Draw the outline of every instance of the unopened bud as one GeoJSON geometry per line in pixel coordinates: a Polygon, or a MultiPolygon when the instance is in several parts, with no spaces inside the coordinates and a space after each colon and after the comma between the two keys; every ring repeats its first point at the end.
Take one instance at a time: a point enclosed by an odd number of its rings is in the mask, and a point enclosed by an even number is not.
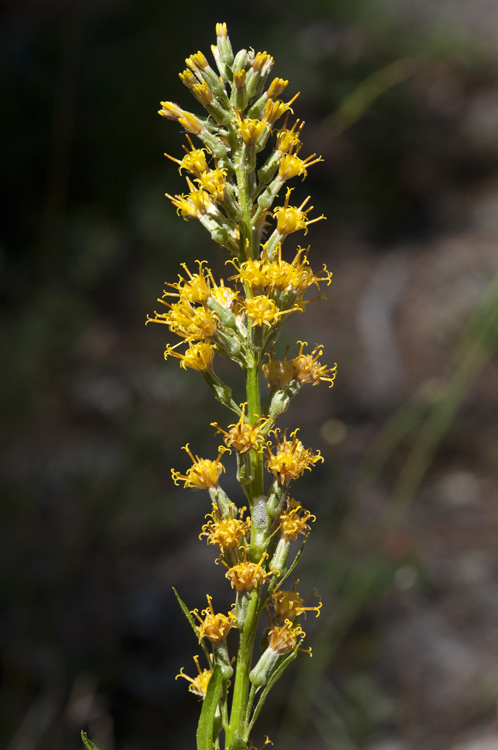
{"type": "Polygon", "coordinates": [[[221,62],[230,67],[234,61],[234,57],[230,40],[228,36],[226,23],[216,23],[217,45],[217,49],[219,53],[219,57],[221,62]]]}

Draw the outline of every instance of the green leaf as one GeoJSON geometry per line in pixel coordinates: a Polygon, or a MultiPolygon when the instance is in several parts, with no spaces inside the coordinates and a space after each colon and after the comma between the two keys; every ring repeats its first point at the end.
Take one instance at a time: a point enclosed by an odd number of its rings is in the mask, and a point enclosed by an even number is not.
{"type": "Polygon", "coordinates": [[[254,711],[246,732],[247,739],[270,691],[281,676],[287,667],[295,658],[299,649],[302,639],[297,644],[295,648],[281,663],[270,678],[263,691],[256,707],[254,711]]]}
{"type": "MultiPolygon", "coordinates": [[[[181,608],[193,630],[198,641],[199,631],[192,616],[190,611],[186,605],[180,597],[176,589],[173,587],[174,593],[181,608]]],[[[208,663],[210,670],[212,666],[212,661],[208,650],[205,645],[203,640],[201,640],[200,644],[205,656],[208,663]]]]}
{"type": "Polygon", "coordinates": [[[99,750],[95,744],[91,741],[88,738],[86,732],[82,731],[81,732],[81,738],[85,746],[86,750],[99,750]]]}
{"type": "Polygon", "coordinates": [[[223,681],[223,676],[219,664],[215,664],[211,675],[198,724],[197,731],[197,750],[213,750],[214,736],[214,725],[216,710],[220,700],[223,681]]]}

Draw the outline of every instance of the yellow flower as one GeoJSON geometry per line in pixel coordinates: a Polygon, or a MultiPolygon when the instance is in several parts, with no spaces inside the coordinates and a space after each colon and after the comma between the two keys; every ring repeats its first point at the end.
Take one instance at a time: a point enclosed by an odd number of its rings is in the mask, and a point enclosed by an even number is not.
{"type": "Polygon", "coordinates": [[[288,80],[286,80],[276,77],[272,82],[268,88],[266,94],[269,99],[276,100],[280,94],[284,91],[288,84],[288,80]]]}
{"type": "Polygon", "coordinates": [[[188,58],[185,61],[188,67],[195,73],[199,73],[203,70],[209,68],[209,64],[207,59],[201,51],[196,52],[198,53],[193,54],[188,58]]]}
{"type": "Polygon", "coordinates": [[[199,539],[203,536],[207,536],[207,543],[219,546],[221,550],[231,551],[239,547],[241,539],[249,533],[250,529],[251,521],[250,517],[242,521],[243,512],[247,509],[244,507],[239,510],[239,518],[233,518],[234,503],[230,503],[228,507],[228,518],[222,518],[216,505],[213,505],[213,512],[205,516],[211,519],[208,523],[204,524],[199,539]]]}
{"type": "Polygon", "coordinates": [[[217,23],[216,26],[216,33],[218,41],[226,41],[227,37],[227,24],[225,23],[217,23]]]}
{"type": "Polygon", "coordinates": [[[182,116],[178,120],[179,123],[184,126],[187,131],[195,135],[200,136],[204,131],[204,127],[200,121],[192,114],[188,112],[184,112],[182,116]]]}
{"type": "Polygon", "coordinates": [[[204,341],[195,344],[191,344],[189,348],[182,354],[174,351],[174,347],[167,345],[164,355],[165,359],[169,356],[173,356],[180,359],[180,366],[185,369],[190,368],[202,373],[212,369],[212,363],[215,355],[215,351],[211,343],[204,341]]]}
{"type": "Polygon", "coordinates": [[[208,107],[215,103],[215,98],[207,83],[204,81],[201,83],[197,83],[193,85],[192,90],[195,96],[196,96],[203,106],[208,107]]]}
{"type": "Polygon", "coordinates": [[[179,677],[183,677],[191,683],[189,686],[188,690],[202,698],[206,696],[207,689],[211,675],[211,671],[206,669],[201,671],[198,656],[193,656],[194,660],[196,664],[198,672],[198,677],[192,678],[183,673],[183,666],[181,669],[179,674],[175,677],[175,681],[179,677]]]}
{"type": "Polygon", "coordinates": [[[185,195],[180,195],[172,196],[166,192],[166,195],[177,209],[177,213],[181,215],[185,220],[192,218],[200,219],[209,214],[217,214],[218,212],[215,204],[209,194],[205,191],[201,189],[196,189],[191,182],[191,192],[185,195]]]}
{"type": "Polygon", "coordinates": [[[312,383],[316,385],[321,381],[326,381],[330,382],[330,388],[333,386],[337,370],[337,363],[331,369],[324,365],[321,365],[317,362],[323,353],[323,345],[316,345],[311,354],[303,354],[303,347],[309,345],[305,342],[298,341],[301,346],[298,356],[291,361],[293,368],[293,378],[301,385],[308,383],[312,383]]]}
{"type": "Polygon", "coordinates": [[[292,363],[287,360],[287,354],[290,346],[287,347],[282,361],[273,359],[274,350],[272,346],[268,363],[263,364],[262,368],[264,377],[269,380],[268,387],[275,386],[282,390],[291,380],[293,376],[294,370],[292,363]]]}
{"type": "Polygon", "coordinates": [[[207,459],[200,459],[192,454],[187,443],[184,448],[192,460],[193,464],[187,471],[186,475],[182,475],[179,471],[171,470],[173,480],[176,486],[180,480],[184,482],[184,488],[203,489],[209,490],[212,487],[217,487],[219,477],[225,469],[220,462],[222,454],[228,449],[221,447],[218,457],[214,461],[207,459]]]}
{"type": "Polygon", "coordinates": [[[286,112],[293,112],[291,105],[300,94],[298,92],[287,104],[279,100],[273,101],[270,97],[266,103],[262,119],[266,123],[271,126],[286,112]]]}
{"type": "Polygon", "coordinates": [[[253,325],[260,326],[264,325],[271,326],[277,321],[280,316],[294,312],[297,308],[293,308],[289,310],[280,311],[274,301],[267,296],[263,295],[259,295],[255,297],[246,299],[242,304],[248,317],[252,320],[253,325]]]}
{"type": "Polygon", "coordinates": [[[217,168],[213,170],[205,172],[196,179],[200,186],[200,188],[206,191],[212,195],[215,201],[223,201],[225,197],[227,184],[226,179],[227,170],[224,169],[217,168]]]}
{"type": "Polygon", "coordinates": [[[194,75],[191,70],[187,69],[179,74],[180,79],[184,85],[192,91],[194,86],[197,85],[198,81],[194,75]]]}
{"type": "Polygon", "coordinates": [[[177,105],[171,102],[160,102],[162,108],[158,112],[160,115],[168,119],[175,120],[185,127],[187,131],[196,135],[200,135],[204,131],[204,127],[200,121],[192,114],[183,110],[177,105]]]}
{"type": "Polygon", "coordinates": [[[288,620],[293,621],[304,612],[305,616],[307,611],[315,611],[318,618],[322,605],[321,601],[316,607],[309,607],[303,606],[306,602],[319,595],[315,591],[314,595],[303,600],[299,594],[295,590],[300,581],[298,580],[291,591],[284,591],[280,590],[272,595],[272,601],[274,609],[275,622],[282,623],[288,620]]]}
{"type": "Polygon", "coordinates": [[[158,298],[158,301],[171,309],[166,313],[159,313],[155,311],[154,318],[148,317],[146,323],[151,322],[166,324],[172,332],[188,340],[205,339],[213,338],[216,334],[218,330],[218,318],[216,314],[204,306],[198,307],[194,307],[188,300],[180,299],[180,301],[171,305],[163,300],[158,298]]]}
{"type": "Polygon", "coordinates": [[[296,479],[302,475],[306,469],[311,470],[311,466],[315,464],[319,461],[323,462],[323,458],[318,450],[314,455],[310,450],[305,449],[301,441],[296,437],[297,429],[290,434],[291,440],[287,439],[285,431],[281,442],[278,434],[279,427],[272,431],[276,438],[277,442],[275,455],[268,449],[268,459],[266,463],[267,469],[273,473],[276,480],[282,485],[286,485],[292,480],[296,479]]]}
{"type": "Polygon", "coordinates": [[[268,127],[267,123],[256,119],[247,118],[243,119],[241,114],[237,109],[236,111],[238,122],[238,131],[245,145],[249,147],[254,146],[261,135],[268,127]]]}
{"type": "Polygon", "coordinates": [[[288,502],[286,511],[280,515],[280,528],[282,539],[287,542],[295,542],[299,534],[305,535],[310,529],[308,521],[315,521],[316,517],[306,510],[296,501],[292,499],[288,502]]]}
{"type": "Polygon", "coordinates": [[[291,129],[287,129],[288,115],[287,115],[283,126],[277,132],[277,139],[276,148],[277,152],[284,154],[292,150],[296,150],[300,145],[300,134],[304,126],[304,122],[301,122],[298,128],[299,118],[294,124],[291,129]]]}
{"type": "Polygon", "coordinates": [[[288,618],[283,626],[274,626],[269,629],[268,637],[269,647],[272,651],[279,655],[283,655],[292,652],[296,648],[298,641],[306,636],[300,625],[293,626],[291,621],[288,618]]]}
{"type": "Polygon", "coordinates": [[[210,424],[225,436],[224,439],[226,445],[234,448],[240,454],[248,453],[250,450],[261,451],[264,441],[262,431],[270,424],[272,420],[268,418],[258,418],[256,422],[252,425],[245,421],[245,403],[241,404],[242,413],[238,422],[229,426],[228,432],[219,427],[216,422],[210,424]]]}
{"type": "Polygon", "coordinates": [[[289,234],[299,230],[304,229],[306,234],[308,230],[308,225],[316,222],[325,218],[324,214],[312,220],[307,219],[307,214],[313,209],[313,205],[303,211],[304,206],[310,199],[309,195],[298,208],[287,206],[292,188],[289,188],[286,193],[284,204],[274,209],[274,217],[277,218],[277,233],[283,238],[289,234]]]}
{"type": "Polygon", "coordinates": [[[235,71],[233,74],[233,84],[236,89],[243,89],[246,84],[246,73],[245,69],[240,71],[235,71]]]}
{"type": "Polygon", "coordinates": [[[206,158],[206,149],[195,149],[188,135],[187,135],[191,148],[190,152],[184,145],[186,153],[182,160],[177,159],[165,153],[166,157],[180,165],[179,169],[180,174],[183,168],[195,175],[195,177],[200,178],[208,169],[206,158]]]}
{"type": "Polygon", "coordinates": [[[220,280],[220,285],[214,285],[211,291],[211,296],[222,306],[230,310],[232,310],[238,298],[238,292],[228,287],[225,287],[223,280],[220,280]]]}
{"type": "Polygon", "coordinates": [[[161,106],[161,110],[158,111],[159,114],[165,118],[177,121],[185,114],[184,110],[177,105],[172,102],[168,102],[160,102],[161,106]]]}
{"type": "Polygon", "coordinates": [[[268,74],[272,68],[274,64],[274,58],[265,52],[257,52],[252,63],[252,70],[256,73],[262,72],[268,74]]]}
{"type": "MultiPolygon", "coordinates": [[[[175,292],[164,292],[162,300],[157,300],[167,305],[164,301],[164,298],[170,296],[179,298],[179,302],[192,304],[200,304],[205,305],[210,298],[214,298],[219,304],[226,308],[231,310],[234,306],[238,297],[238,293],[234,290],[225,286],[222,278],[220,284],[216,284],[212,273],[209,268],[203,269],[204,261],[197,261],[199,268],[199,273],[192,274],[185,263],[181,264],[189,277],[187,280],[179,274],[179,281],[174,283],[167,282],[166,286],[176,290],[175,292]]],[[[190,319],[190,312],[186,316],[190,319]]]]}
{"type": "Polygon", "coordinates": [[[228,569],[226,576],[230,581],[232,588],[235,588],[238,593],[247,593],[253,590],[261,582],[274,575],[274,571],[264,572],[263,566],[264,562],[268,555],[264,553],[259,563],[248,562],[246,556],[246,549],[243,547],[244,560],[236,565],[228,569]]]}
{"type": "Polygon", "coordinates": [[[330,284],[332,275],[323,265],[323,276],[314,274],[310,267],[307,257],[309,250],[298,247],[297,253],[291,263],[282,260],[282,251],[281,244],[278,244],[274,261],[268,261],[265,249],[261,260],[248,260],[238,266],[235,261],[231,261],[237,270],[236,274],[228,280],[237,280],[251,288],[252,293],[261,293],[266,288],[270,288],[270,293],[274,291],[281,293],[291,290],[295,295],[303,294],[307,288],[313,285],[319,287],[319,283],[325,281],[330,284]]]}
{"type": "Polygon", "coordinates": [[[266,259],[258,260],[249,259],[239,266],[233,261],[228,261],[234,265],[238,272],[235,276],[229,278],[229,280],[239,280],[244,284],[248,284],[253,291],[262,291],[268,283],[268,263],[266,259]]]}
{"type": "Polygon", "coordinates": [[[316,157],[315,153],[303,160],[299,158],[297,154],[301,148],[298,146],[294,155],[291,150],[283,156],[282,160],[280,161],[278,174],[280,179],[284,182],[296,176],[303,176],[303,180],[307,177],[307,167],[324,160],[320,157],[316,157]]]}
{"type": "Polygon", "coordinates": [[[204,270],[203,266],[207,261],[196,261],[199,267],[199,273],[192,274],[185,263],[180,264],[190,278],[186,279],[179,274],[179,281],[175,283],[166,282],[166,286],[173,288],[177,292],[164,292],[163,298],[169,296],[177,297],[181,300],[189,302],[193,304],[198,303],[204,303],[209,299],[211,292],[211,283],[215,284],[210,269],[204,270]]]}
{"type": "Polygon", "coordinates": [[[324,264],[322,272],[325,276],[315,275],[310,267],[307,256],[309,251],[309,247],[305,249],[298,247],[295,257],[290,264],[281,259],[281,245],[277,247],[276,259],[270,264],[268,264],[268,272],[273,288],[281,292],[290,291],[297,295],[302,295],[310,286],[314,285],[319,288],[319,283],[326,281],[328,286],[331,283],[332,273],[328,272],[324,264]]]}
{"type": "Polygon", "coordinates": [[[235,615],[231,610],[227,616],[221,613],[215,614],[213,609],[211,596],[207,594],[208,607],[200,613],[204,615],[204,619],[198,614],[198,610],[191,611],[191,614],[195,616],[200,622],[200,627],[198,628],[199,636],[199,644],[205,636],[215,647],[225,642],[227,636],[232,627],[237,625],[235,615]]]}

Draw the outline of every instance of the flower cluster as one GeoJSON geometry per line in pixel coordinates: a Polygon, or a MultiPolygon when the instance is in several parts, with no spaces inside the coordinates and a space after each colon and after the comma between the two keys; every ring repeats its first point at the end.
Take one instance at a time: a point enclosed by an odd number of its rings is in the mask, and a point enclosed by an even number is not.
{"type": "Polygon", "coordinates": [[[211,507],[199,537],[216,546],[235,600],[227,613],[215,613],[210,595],[203,611],[182,607],[209,662],[203,671],[195,657],[198,674],[194,679],[180,672],[189,682],[189,690],[206,700],[197,734],[198,750],[252,747],[250,733],[271,685],[297,654],[306,635],[299,620],[309,612],[320,613],[321,603],[312,605],[296,591],[281,588],[289,573],[289,558],[294,543],[308,536],[314,516],[289,495],[289,485],[324,459],[319,452],[305,447],[294,431],[281,433],[275,422],[304,385],[334,384],[337,366],[322,365],[323,347],[317,343],[307,354],[305,341],[294,358],[275,359],[275,344],[284,323],[292,314],[304,312],[309,301],[308,290],[330,284],[332,275],[324,265],[317,273],[310,265],[308,248],[299,247],[285,257],[284,244],[290,236],[325,218],[312,215],[309,195],[300,205],[291,205],[292,189],[286,183],[296,177],[306,178],[308,169],[322,160],[315,153],[303,157],[302,121],[289,122],[297,96],[282,100],[288,81],[270,77],[274,62],[269,53],[243,49],[234,55],[225,24],[217,24],[213,67],[201,51],[188,57],[180,79],[204,111],[201,116],[169,101],[161,102],[160,116],[178,123],[187,133],[182,158],[166,155],[186,178],[186,192],[167,196],[182,219],[199,221],[223,250],[232,275],[226,280],[216,277],[202,259],[193,270],[184,263],[176,281],[169,282],[158,302],[163,306],[146,321],[164,324],[176,339],[166,345],[165,356],[179,359],[181,368],[199,371],[217,399],[238,416],[225,426],[211,423],[223,442],[215,459],[199,458],[184,446],[192,465],[184,471],[172,470],[173,483],[209,492],[211,507]],[[231,388],[217,373],[218,356],[229,358],[242,368],[247,392],[243,404],[233,400],[231,388]],[[226,452],[234,454],[244,504],[231,500],[219,484],[225,469],[222,460],[226,452]],[[259,660],[253,657],[259,618],[267,610],[270,621],[259,660]],[[240,646],[236,661],[228,653],[236,629],[240,646]],[[268,380],[268,396],[265,404],[260,389],[261,374],[268,380]],[[273,205],[283,191],[282,205],[273,205]],[[227,698],[233,677],[233,698],[227,698]]]}

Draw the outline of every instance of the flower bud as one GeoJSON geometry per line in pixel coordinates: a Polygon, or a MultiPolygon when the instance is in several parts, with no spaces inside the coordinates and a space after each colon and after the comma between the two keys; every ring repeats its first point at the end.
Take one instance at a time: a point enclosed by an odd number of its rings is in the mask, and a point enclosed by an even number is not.
{"type": "Polygon", "coordinates": [[[221,62],[228,66],[231,66],[234,60],[233,50],[228,36],[226,23],[216,23],[217,45],[217,49],[219,54],[219,58],[221,62]]]}

